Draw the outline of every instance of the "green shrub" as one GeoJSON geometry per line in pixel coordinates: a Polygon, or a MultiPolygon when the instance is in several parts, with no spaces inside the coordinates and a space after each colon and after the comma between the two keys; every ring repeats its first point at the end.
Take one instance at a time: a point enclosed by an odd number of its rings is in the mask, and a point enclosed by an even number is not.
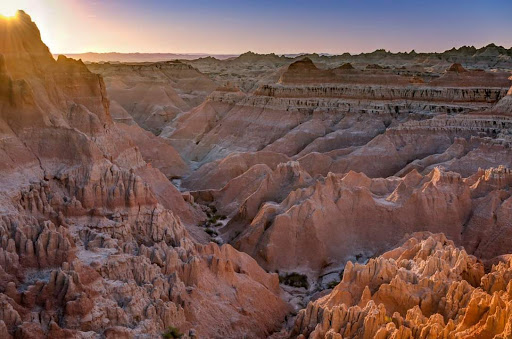
{"type": "Polygon", "coordinates": [[[204,231],[211,236],[216,236],[219,234],[216,231],[209,228],[208,228],[204,231]]]}
{"type": "Polygon", "coordinates": [[[162,335],[163,338],[168,339],[181,338],[183,335],[184,334],[180,332],[179,329],[172,326],[169,326],[162,335]]]}

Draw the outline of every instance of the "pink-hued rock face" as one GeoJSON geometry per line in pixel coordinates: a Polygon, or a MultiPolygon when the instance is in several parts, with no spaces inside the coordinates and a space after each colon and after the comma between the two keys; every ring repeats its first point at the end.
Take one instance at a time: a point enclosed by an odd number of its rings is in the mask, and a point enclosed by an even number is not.
{"type": "MultiPolygon", "coordinates": [[[[278,69],[279,80],[272,78],[251,91],[219,90],[212,93],[201,106],[184,114],[169,126],[161,136],[170,140],[185,158],[200,167],[183,180],[182,187],[188,190],[196,203],[215,207],[210,224],[216,237],[251,255],[266,270],[279,272],[284,282],[288,273],[302,275],[310,284],[307,292],[313,298],[350,261],[362,262],[388,250],[405,235],[422,231],[439,232],[456,246],[464,246],[468,252],[485,261],[512,251],[507,221],[509,217],[511,150],[509,104],[510,73],[502,71],[478,70],[470,63],[446,63],[433,66],[415,66],[399,67],[370,60],[365,65],[341,63],[332,68],[328,58],[317,57],[325,64],[315,64],[313,57],[296,60],[278,69]],[[226,216],[228,221],[215,224],[218,216],[226,216]]],[[[315,330],[316,322],[310,330],[296,332],[316,337],[361,337],[389,333],[399,337],[408,331],[393,332],[392,327],[362,332],[354,329],[339,333],[315,330]]],[[[365,314],[378,311],[388,318],[397,310],[403,319],[417,305],[400,299],[385,306],[387,313],[377,304],[392,297],[382,295],[364,310],[365,314]]],[[[270,58],[251,55],[252,64],[268,63],[270,58]]],[[[454,281],[465,279],[473,285],[483,274],[476,277],[453,277],[454,281]]],[[[364,292],[365,303],[360,305],[362,310],[375,291],[364,292]]],[[[234,61],[225,61],[236,71],[240,66],[234,61]]],[[[196,62],[202,70],[207,71],[206,62],[196,62]]],[[[428,316],[437,314],[438,310],[430,310],[428,316]]]]}
{"type": "Polygon", "coordinates": [[[83,337],[104,335],[111,338],[145,336],[158,337],[171,326],[184,331],[193,328],[197,337],[239,337],[243,335],[262,337],[279,327],[288,309],[281,297],[277,275],[267,273],[248,255],[237,251],[229,245],[198,244],[186,230],[203,217],[203,212],[185,200],[167,178],[184,175],[189,169],[173,147],[137,126],[119,125],[111,119],[106,89],[102,77],[90,72],[82,62],[62,57],[55,61],[41,40],[37,28],[28,15],[20,11],[14,20],[0,19],[0,157],[0,304],[0,334],[1,338],[20,337],[83,337]]]}
{"type": "Polygon", "coordinates": [[[87,65],[91,72],[99,74],[106,78],[106,86],[111,100],[116,109],[113,113],[114,120],[124,122],[126,118],[132,117],[140,126],[158,135],[164,126],[181,113],[188,111],[192,108],[201,104],[205,97],[218,87],[214,82],[191,66],[177,61],[172,62],[135,64],[93,64],[87,65]]]}
{"type": "MultiPolygon", "coordinates": [[[[242,203],[239,212],[227,226],[238,229],[238,234],[233,242],[237,248],[252,255],[265,268],[271,270],[286,270],[301,269],[321,275],[340,263],[359,257],[368,258],[390,247],[397,239],[409,233],[424,230],[435,232],[444,232],[448,237],[482,258],[489,259],[501,254],[511,252],[512,248],[507,241],[512,236],[503,225],[510,216],[508,206],[510,202],[508,191],[512,176],[509,170],[503,168],[481,171],[466,179],[453,172],[445,172],[437,168],[424,177],[414,170],[402,178],[371,179],[363,174],[350,172],[344,176],[329,174],[324,181],[311,184],[305,183],[288,188],[286,198],[282,198],[265,183],[260,184],[259,188],[242,203]],[[257,197],[266,194],[266,198],[252,202],[257,197]],[[261,206],[256,214],[254,206],[261,206]]],[[[284,181],[270,175],[271,180],[281,182],[275,186],[284,188],[284,181]]]]}
{"type": "Polygon", "coordinates": [[[36,26],[25,12],[19,12],[14,19],[0,18],[0,338],[60,337],[65,338],[105,337],[120,338],[174,336],[183,331],[183,338],[472,338],[512,337],[512,240],[512,172],[512,94],[510,73],[512,50],[492,45],[480,49],[465,47],[440,53],[391,53],[381,50],[366,54],[330,56],[313,54],[293,57],[248,53],[221,61],[214,58],[134,63],[86,63],[63,56],[52,57],[36,26]]]}

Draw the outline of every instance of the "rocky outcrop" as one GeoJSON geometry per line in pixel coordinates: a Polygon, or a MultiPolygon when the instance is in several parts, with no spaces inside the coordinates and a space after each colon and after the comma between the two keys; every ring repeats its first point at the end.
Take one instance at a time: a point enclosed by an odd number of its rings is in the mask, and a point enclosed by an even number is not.
{"type": "Polygon", "coordinates": [[[351,172],[344,176],[328,175],[325,181],[320,181],[307,188],[294,190],[280,204],[270,203],[264,204],[245,231],[234,242],[236,247],[256,258],[261,265],[269,270],[292,270],[298,268],[311,271],[318,275],[324,270],[355,257],[369,257],[389,247],[405,234],[421,230],[440,231],[445,230],[450,237],[459,240],[463,225],[470,216],[471,206],[470,190],[457,175],[436,170],[428,176],[424,177],[414,172],[401,179],[396,178],[371,180],[364,175],[351,172]],[[429,211],[436,209],[435,218],[429,211]],[[306,247],[309,251],[301,251],[306,247]]]}
{"type": "Polygon", "coordinates": [[[294,62],[290,64],[285,72],[281,76],[279,82],[284,83],[306,83],[313,82],[328,83],[334,80],[334,73],[330,70],[324,70],[317,68],[311,59],[307,57],[302,59],[294,62]]]}
{"type": "Polygon", "coordinates": [[[486,87],[493,88],[508,87],[509,83],[507,79],[510,75],[506,72],[487,72],[483,70],[477,70],[467,71],[462,65],[455,63],[448,68],[445,73],[431,81],[428,77],[422,77],[415,74],[402,73],[376,64],[371,64],[366,66],[365,70],[355,70],[350,63],[346,63],[338,67],[331,69],[320,69],[316,67],[312,60],[306,57],[289,65],[286,71],[282,74],[279,83],[286,85],[310,85],[315,84],[322,85],[339,83],[346,85],[375,85],[395,87],[415,87],[419,85],[433,87],[486,87]]]}
{"type": "MultiPolygon", "coordinates": [[[[499,101],[493,108],[492,111],[495,113],[508,115],[508,114],[512,113],[512,87],[511,87],[508,92],[506,96],[499,101]]],[[[511,78],[508,79],[512,79],[512,76],[511,78]]]]}
{"type": "Polygon", "coordinates": [[[452,240],[467,247],[470,252],[487,259],[512,251],[505,239],[509,239],[508,230],[503,224],[509,215],[508,207],[510,171],[502,167],[478,173],[465,179],[453,172],[445,172],[437,168],[424,177],[414,170],[401,178],[371,179],[363,174],[351,172],[345,175],[329,174],[326,178],[303,188],[293,188],[284,199],[269,197],[251,205],[251,200],[259,195],[255,192],[240,207],[239,215],[226,225],[237,230],[238,236],[232,241],[236,248],[252,255],[265,269],[287,271],[300,270],[310,272],[313,277],[321,276],[347,261],[356,258],[368,258],[385,250],[407,233],[419,231],[444,232],[452,240]],[[249,206],[259,206],[255,215],[253,211],[249,206]],[[249,216],[240,225],[241,215],[249,216]],[[505,240],[497,242],[497,237],[505,240]]]}
{"type": "MultiPolygon", "coordinates": [[[[327,69],[317,67],[309,57],[294,62],[283,72],[279,83],[267,82],[250,94],[244,94],[231,85],[213,92],[203,104],[179,117],[165,127],[161,135],[169,140],[187,160],[202,164],[223,158],[234,152],[253,152],[263,150],[282,152],[289,156],[295,156],[307,147],[309,153],[316,150],[308,145],[329,134],[340,130],[338,123],[348,115],[356,115],[366,124],[376,124],[380,119],[387,127],[408,121],[425,119],[444,114],[463,114],[486,111],[505,96],[510,85],[509,74],[504,72],[475,71],[461,72],[449,71],[441,73],[386,68],[365,70],[337,68],[327,69]]],[[[377,133],[368,134],[373,137],[382,132],[382,128],[377,128],[377,133]]]]}
{"type": "Polygon", "coordinates": [[[214,90],[217,86],[213,81],[193,67],[179,61],[132,64],[116,64],[104,63],[86,65],[92,72],[102,75],[105,81],[109,96],[115,108],[115,117],[117,122],[126,122],[126,112],[141,126],[157,135],[162,131],[162,126],[168,123],[179,114],[201,104],[205,97],[214,90]]]}
{"type": "Polygon", "coordinates": [[[13,19],[0,19],[0,81],[10,85],[1,87],[0,102],[0,165],[0,337],[89,337],[104,336],[110,338],[143,336],[158,337],[172,326],[192,337],[263,337],[278,328],[288,309],[281,299],[277,275],[267,273],[251,258],[228,245],[198,244],[187,230],[204,215],[192,202],[186,201],[165,176],[181,175],[186,168],[171,146],[133,125],[120,126],[111,119],[109,102],[102,78],[88,70],[82,62],[62,57],[55,61],[41,40],[37,27],[23,11],[13,19]],[[155,168],[145,161],[153,161],[155,168]]]}
{"type": "Polygon", "coordinates": [[[447,70],[447,72],[451,72],[462,73],[467,72],[467,71],[462,65],[458,63],[453,63],[447,70]]]}
{"type": "Polygon", "coordinates": [[[405,86],[397,87],[372,85],[374,86],[350,85],[332,85],[326,84],[303,86],[267,85],[262,87],[258,90],[257,94],[274,97],[297,98],[317,97],[336,98],[367,100],[407,100],[443,102],[483,102],[494,103],[506,95],[509,83],[508,79],[506,83],[501,86],[468,88],[458,87],[445,88],[439,87],[415,86],[416,87],[405,86]]]}
{"type": "Polygon", "coordinates": [[[264,164],[273,170],[281,163],[286,162],[290,159],[282,154],[278,153],[261,151],[263,152],[245,153],[233,153],[224,159],[209,163],[204,165],[183,181],[183,186],[194,190],[215,189],[219,189],[225,186],[230,180],[243,174],[253,166],[259,164],[264,164]]]}
{"type": "Polygon", "coordinates": [[[314,302],[309,303],[306,309],[301,311],[297,317],[292,333],[292,337],[305,338],[368,338],[405,337],[416,338],[439,337],[470,338],[485,337],[507,337],[512,335],[511,293],[512,289],[510,260],[493,266],[489,274],[484,274],[483,265],[474,257],[467,254],[464,249],[458,248],[442,234],[416,234],[402,245],[362,265],[349,263],[345,268],[343,279],[330,294],[314,302]]]}

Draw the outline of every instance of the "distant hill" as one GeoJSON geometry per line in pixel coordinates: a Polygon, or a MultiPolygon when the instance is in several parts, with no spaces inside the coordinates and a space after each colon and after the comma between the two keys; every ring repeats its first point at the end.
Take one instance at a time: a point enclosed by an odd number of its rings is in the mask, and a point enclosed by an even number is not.
{"type": "MultiPolygon", "coordinates": [[[[213,54],[199,53],[195,54],[159,53],[119,53],[115,52],[105,53],[101,53],[87,52],[89,53],[63,54],[68,57],[75,59],[81,59],[85,62],[149,62],[166,61],[180,59],[191,60],[210,56],[220,60],[239,56],[236,54],[213,54]]],[[[58,54],[54,54],[54,58],[58,56],[58,54]]]]}
{"type": "MultiPolygon", "coordinates": [[[[463,46],[459,48],[454,48],[441,52],[424,52],[418,53],[413,50],[410,52],[391,52],[384,49],[378,49],[370,53],[351,54],[347,53],[340,54],[314,53],[276,54],[272,53],[268,54],[262,54],[251,52],[250,51],[242,54],[219,54],[197,53],[184,54],[174,53],[119,53],[115,52],[103,53],[90,52],[86,53],[64,54],[67,58],[80,59],[85,62],[120,62],[124,63],[137,62],[152,62],[176,60],[194,60],[202,58],[214,58],[218,60],[235,59],[242,61],[247,61],[259,59],[263,57],[269,60],[295,59],[307,56],[313,60],[317,60],[327,58],[331,59],[351,57],[356,57],[366,59],[381,59],[396,56],[409,58],[435,56],[447,59],[460,58],[474,58],[497,57],[501,55],[503,57],[512,57],[512,48],[507,48],[493,44],[489,44],[480,48],[472,46],[463,46]]],[[[53,54],[56,59],[58,54],[53,54]]]]}

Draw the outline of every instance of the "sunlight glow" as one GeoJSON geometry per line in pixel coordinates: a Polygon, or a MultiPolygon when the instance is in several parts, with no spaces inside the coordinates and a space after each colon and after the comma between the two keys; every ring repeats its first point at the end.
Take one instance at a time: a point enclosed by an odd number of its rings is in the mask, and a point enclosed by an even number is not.
{"type": "Polygon", "coordinates": [[[1,3],[0,4],[0,16],[10,19],[14,18],[18,9],[19,9],[19,3],[16,1],[6,1],[1,3]]]}
{"type": "Polygon", "coordinates": [[[38,26],[42,36],[43,42],[50,46],[52,45],[54,38],[54,34],[48,29],[52,26],[52,21],[59,19],[52,19],[52,15],[57,5],[55,0],[0,0],[0,17],[9,20],[16,20],[16,15],[18,10],[22,10],[26,12],[38,26]]]}

